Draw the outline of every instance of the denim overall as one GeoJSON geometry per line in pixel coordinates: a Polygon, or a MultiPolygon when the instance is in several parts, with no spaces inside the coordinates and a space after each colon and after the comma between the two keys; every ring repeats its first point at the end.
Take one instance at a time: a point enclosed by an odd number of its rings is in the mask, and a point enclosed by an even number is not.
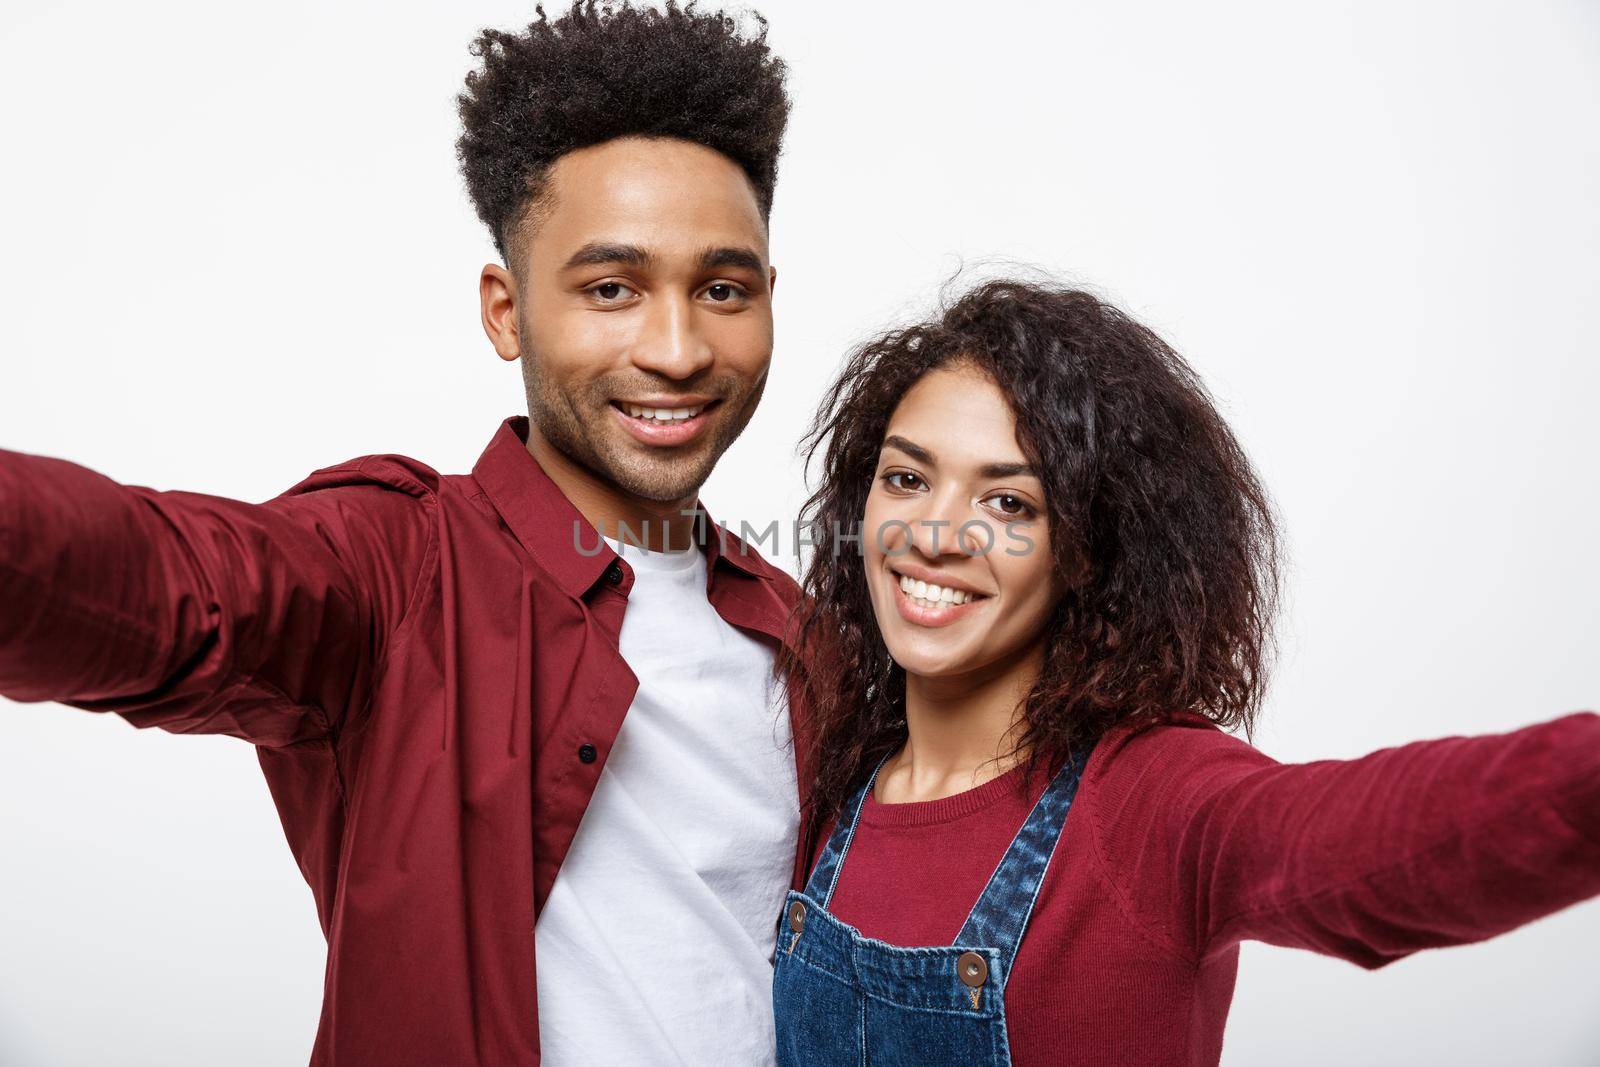
{"type": "Polygon", "coordinates": [[[879,771],[849,800],[802,894],[790,890],[779,923],[774,984],[778,1067],[830,1067],[834,1065],[1003,1067],[1011,1062],[1005,1019],[1004,993],[1006,981],[1081,776],[1087,753],[1069,762],[1055,775],[1003,856],[951,946],[905,948],[868,938],[827,912],[864,801],[879,771]]]}

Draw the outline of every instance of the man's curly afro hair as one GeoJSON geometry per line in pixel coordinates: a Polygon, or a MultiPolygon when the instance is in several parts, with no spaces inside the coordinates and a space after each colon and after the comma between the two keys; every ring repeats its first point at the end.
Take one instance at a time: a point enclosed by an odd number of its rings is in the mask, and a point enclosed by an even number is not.
{"type": "Polygon", "coordinates": [[[567,13],[551,21],[540,4],[537,19],[519,34],[486,29],[474,41],[471,52],[482,59],[481,69],[470,72],[457,102],[463,130],[456,149],[471,198],[503,258],[528,205],[538,203],[550,166],[565,153],[627,135],[681,138],[714,149],[737,163],[752,181],[764,219],[770,215],[779,151],[789,112],[784,63],[765,44],[767,21],[755,14],[759,29],[753,36],[744,36],[736,19],[720,11],[707,14],[669,0],[664,10],[578,0],[567,13]]]}

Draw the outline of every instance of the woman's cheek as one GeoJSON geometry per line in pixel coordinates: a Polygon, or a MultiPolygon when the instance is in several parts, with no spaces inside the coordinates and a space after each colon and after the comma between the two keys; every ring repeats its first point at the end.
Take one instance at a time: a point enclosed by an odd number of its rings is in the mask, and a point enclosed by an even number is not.
{"type": "Polygon", "coordinates": [[[869,567],[878,567],[882,565],[884,558],[904,553],[902,546],[906,531],[891,509],[869,499],[863,522],[861,548],[869,567]]]}

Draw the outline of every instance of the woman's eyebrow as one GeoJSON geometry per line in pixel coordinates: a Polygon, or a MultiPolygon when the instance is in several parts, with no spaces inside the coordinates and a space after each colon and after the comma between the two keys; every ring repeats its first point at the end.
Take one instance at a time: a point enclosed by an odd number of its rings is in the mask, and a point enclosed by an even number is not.
{"type": "Polygon", "coordinates": [[[918,462],[931,466],[937,466],[936,461],[932,453],[918,445],[898,435],[887,435],[883,441],[882,448],[894,448],[902,452],[918,462]]]}
{"type": "MultiPolygon", "coordinates": [[[[1027,462],[991,462],[978,469],[978,476],[982,478],[1001,478],[1021,476],[1037,477],[1034,468],[1027,462]]],[[[884,438],[882,448],[895,448],[916,461],[931,466],[937,466],[937,462],[932,452],[899,435],[889,435],[884,438]]]]}
{"type": "Polygon", "coordinates": [[[979,468],[979,476],[985,478],[1003,478],[1021,476],[1036,477],[1036,472],[1028,463],[1005,462],[1007,463],[992,463],[979,468]]]}

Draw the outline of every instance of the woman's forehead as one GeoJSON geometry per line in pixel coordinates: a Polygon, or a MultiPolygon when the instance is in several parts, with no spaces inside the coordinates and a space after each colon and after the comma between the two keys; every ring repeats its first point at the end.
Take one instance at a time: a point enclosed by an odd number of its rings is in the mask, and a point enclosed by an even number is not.
{"type": "Polygon", "coordinates": [[[946,467],[959,467],[1025,463],[1026,458],[1016,438],[1016,419],[1005,394],[987,374],[964,367],[937,369],[926,374],[911,387],[893,411],[885,431],[885,446],[895,437],[894,447],[903,452],[914,451],[903,446],[908,443],[927,455],[923,461],[946,467]]]}

